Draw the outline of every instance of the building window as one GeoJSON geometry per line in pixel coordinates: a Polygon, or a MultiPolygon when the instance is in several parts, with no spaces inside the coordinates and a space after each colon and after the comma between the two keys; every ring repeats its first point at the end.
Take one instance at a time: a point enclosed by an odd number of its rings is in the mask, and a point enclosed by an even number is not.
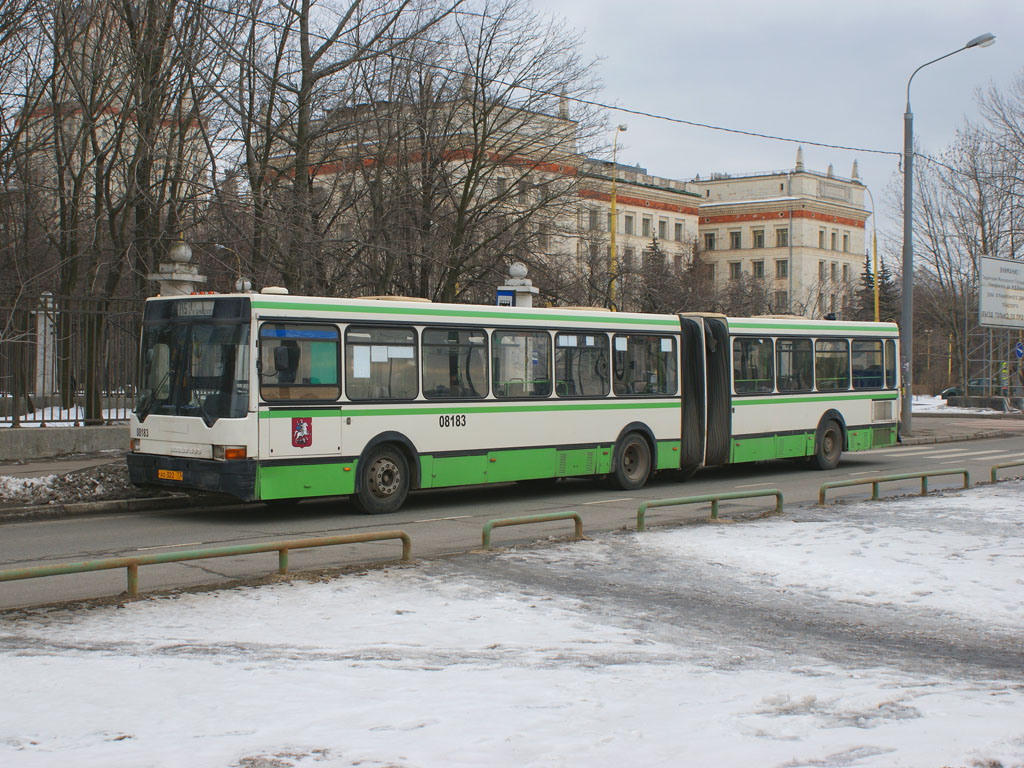
{"type": "Polygon", "coordinates": [[[849,282],[850,278],[850,264],[843,264],[842,270],[843,282],[845,283],[849,282]]]}
{"type": "Polygon", "coordinates": [[[741,249],[741,231],[730,231],[729,235],[730,241],[730,249],[741,249]]]}
{"type": "Polygon", "coordinates": [[[741,262],[735,261],[729,263],[729,280],[739,280],[741,276],[742,272],[741,266],[741,262]]]}
{"type": "Polygon", "coordinates": [[[683,240],[684,234],[684,227],[682,222],[676,222],[674,226],[674,237],[675,241],[680,242],[683,240]]]}
{"type": "Polygon", "coordinates": [[[788,228],[781,228],[776,230],[776,247],[787,247],[789,244],[789,233],[788,228]]]}
{"type": "Polygon", "coordinates": [[[652,233],[652,221],[650,217],[643,217],[642,222],[642,230],[641,235],[644,237],[650,237],[652,233]]]}
{"type": "Polygon", "coordinates": [[[537,236],[538,247],[542,252],[547,250],[549,246],[549,236],[545,227],[542,225],[538,227],[537,236]]]}
{"type": "Polygon", "coordinates": [[[824,281],[826,278],[826,262],[823,260],[819,260],[818,269],[818,275],[819,281],[824,281]]]}
{"type": "Polygon", "coordinates": [[[609,212],[607,216],[607,232],[612,232],[613,220],[611,213],[609,212]]]}
{"type": "Polygon", "coordinates": [[[598,209],[589,209],[589,230],[593,232],[594,231],[599,231],[599,220],[600,218],[598,209]]]}
{"type": "Polygon", "coordinates": [[[628,214],[624,216],[624,233],[628,235],[634,234],[634,219],[633,215],[628,215],[628,214]]]}
{"type": "Polygon", "coordinates": [[[714,232],[709,232],[704,234],[704,248],[708,251],[715,250],[716,242],[716,236],[714,232]]]}
{"type": "Polygon", "coordinates": [[[832,262],[831,265],[830,276],[832,282],[837,282],[838,276],[838,266],[836,262],[832,262]]]}
{"type": "Polygon", "coordinates": [[[668,219],[660,219],[658,225],[658,235],[661,240],[668,240],[668,219]]]}
{"type": "Polygon", "coordinates": [[[780,290],[774,292],[774,305],[773,310],[777,312],[787,312],[789,307],[787,291],[780,290]]]}
{"type": "Polygon", "coordinates": [[[764,260],[759,260],[752,263],[752,271],[754,279],[764,279],[765,275],[764,264],[764,260]]]}
{"type": "Polygon", "coordinates": [[[518,201],[520,205],[527,205],[530,186],[530,182],[526,179],[522,179],[517,183],[518,201]]]}
{"type": "Polygon", "coordinates": [[[497,181],[497,191],[499,195],[503,195],[506,191],[507,187],[507,179],[498,176],[497,181]]]}
{"type": "Polygon", "coordinates": [[[715,281],[717,273],[716,264],[709,264],[709,273],[710,279],[712,283],[715,281]]]}
{"type": "Polygon", "coordinates": [[[837,232],[833,231],[831,234],[831,251],[837,251],[838,236],[837,232]]]}
{"type": "Polygon", "coordinates": [[[785,279],[789,277],[788,260],[781,259],[775,261],[775,275],[777,279],[785,279]]]}
{"type": "Polygon", "coordinates": [[[753,248],[764,248],[764,229],[756,229],[752,231],[753,248]]]}
{"type": "Polygon", "coordinates": [[[818,247],[821,249],[825,249],[826,237],[826,231],[823,229],[819,229],[818,236],[818,247]]]}
{"type": "Polygon", "coordinates": [[[842,237],[843,251],[848,253],[850,249],[850,237],[848,233],[844,233],[842,237]]]}
{"type": "Polygon", "coordinates": [[[623,266],[625,270],[632,270],[634,266],[635,252],[634,248],[625,248],[623,251],[623,266]]]}

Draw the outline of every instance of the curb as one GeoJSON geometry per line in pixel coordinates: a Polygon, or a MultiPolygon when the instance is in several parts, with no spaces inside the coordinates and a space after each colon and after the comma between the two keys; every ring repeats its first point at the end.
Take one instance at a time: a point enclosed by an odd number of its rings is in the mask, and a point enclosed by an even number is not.
{"type": "Polygon", "coordinates": [[[1004,431],[982,432],[964,435],[949,435],[914,437],[907,437],[900,440],[900,444],[905,445],[920,445],[963,441],[1013,436],[1013,433],[1004,431]]]}
{"type": "MultiPolygon", "coordinates": [[[[0,523],[25,522],[42,520],[141,512],[193,507],[194,498],[183,494],[173,496],[136,499],[113,500],[64,504],[39,505],[26,507],[0,509],[0,523]]],[[[209,499],[202,502],[206,505],[220,507],[240,506],[232,500],[209,499]]]]}

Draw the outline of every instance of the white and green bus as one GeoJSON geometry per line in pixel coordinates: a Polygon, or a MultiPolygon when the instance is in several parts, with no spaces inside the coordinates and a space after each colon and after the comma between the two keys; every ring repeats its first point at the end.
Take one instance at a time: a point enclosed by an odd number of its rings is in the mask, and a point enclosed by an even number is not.
{"type": "Polygon", "coordinates": [[[894,324],[807,320],[790,317],[731,318],[712,314],[659,315],[587,310],[437,304],[413,300],[346,299],[291,296],[278,288],[260,294],[187,296],[147,300],[140,351],[139,397],[131,420],[128,465],[133,483],[223,492],[250,502],[350,495],[366,513],[397,511],[410,490],[565,477],[607,477],[620,489],[640,489],[655,472],[672,471],[685,478],[701,467],[802,456],[819,469],[835,468],[841,453],[894,444],[897,438],[899,409],[898,330],[894,324]]]}

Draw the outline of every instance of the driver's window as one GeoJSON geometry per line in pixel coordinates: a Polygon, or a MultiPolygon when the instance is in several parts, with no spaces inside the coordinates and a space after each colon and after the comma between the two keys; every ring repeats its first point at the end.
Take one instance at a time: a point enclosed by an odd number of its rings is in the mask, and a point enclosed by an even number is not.
{"type": "Polygon", "coordinates": [[[265,401],[296,400],[337,400],[340,395],[339,362],[340,335],[336,326],[281,323],[266,323],[260,327],[260,395],[265,401]]]}

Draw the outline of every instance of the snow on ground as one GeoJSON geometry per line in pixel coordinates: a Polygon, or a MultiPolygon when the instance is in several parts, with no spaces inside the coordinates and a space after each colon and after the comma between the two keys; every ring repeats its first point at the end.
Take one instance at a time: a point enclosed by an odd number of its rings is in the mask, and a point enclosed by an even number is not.
{"type": "Polygon", "coordinates": [[[956,407],[948,405],[946,400],[938,396],[927,396],[915,395],[912,402],[912,413],[932,413],[937,415],[946,414],[996,414],[1004,412],[986,408],[978,408],[956,407]]]}
{"type": "Polygon", "coordinates": [[[5,703],[0,725],[0,765],[30,768],[58,765],[275,768],[328,766],[373,768],[627,766],[1019,766],[1024,764],[1024,483],[1010,482],[937,497],[804,509],[757,521],[605,535],[580,543],[467,555],[337,578],[135,601],[119,607],[39,610],[0,616],[0,669],[5,703]]]}

